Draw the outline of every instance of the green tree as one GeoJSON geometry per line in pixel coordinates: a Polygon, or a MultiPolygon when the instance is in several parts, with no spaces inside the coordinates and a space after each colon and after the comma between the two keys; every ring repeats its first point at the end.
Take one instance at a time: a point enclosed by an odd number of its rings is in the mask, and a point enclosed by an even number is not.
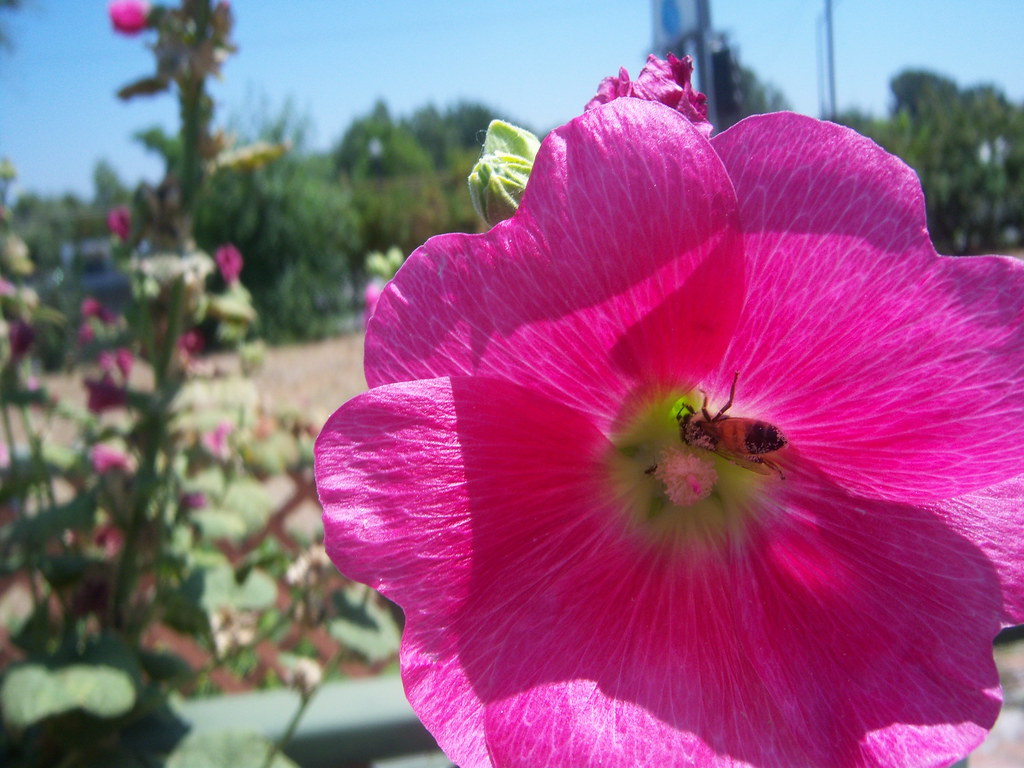
{"type": "Polygon", "coordinates": [[[478,225],[466,188],[466,177],[479,155],[487,125],[495,114],[479,104],[463,103],[442,111],[432,106],[421,108],[405,119],[393,119],[385,104],[379,102],[369,114],[356,120],[345,133],[332,154],[341,180],[351,192],[353,205],[358,214],[360,239],[367,250],[385,250],[394,244],[407,253],[433,235],[453,231],[475,231],[478,225]]]}
{"type": "Polygon", "coordinates": [[[94,190],[93,205],[98,208],[106,210],[115,206],[128,203],[132,195],[131,190],[122,182],[113,166],[107,160],[101,160],[96,163],[93,172],[93,186],[94,190]]]}
{"type": "Polygon", "coordinates": [[[879,119],[855,113],[843,115],[840,120],[875,140],[908,163],[918,174],[925,192],[929,231],[939,250],[955,254],[972,253],[1012,248],[1021,244],[1021,224],[1024,213],[1024,110],[991,86],[963,88],[944,76],[918,70],[909,70],[896,76],[891,83],[893,100],[889,116],[879,119]]]}
{"type": "Polygon", "coordinates": [[[753,70],[740,64],[738,68],[738,85],[741,96],[741,117],[772,112],[792,110],[792,108],[784,94],[776,87],[770,83],[761,81],[753,70]]]}
{"type": "Polygon", "coordinates": [[[211,253],[226,241],[236,244],[245,259],[243,276],[259,316],[261,334],[271,343],[320,337],[338,331],[355,311],[353,285],[361,271],[364,248],[358,234],[357,218],[349,194],[338,184],[332,158],[306,152],[307,122],[297,116],[288,104],[276,116],[256,118],[251,139],[292,142],[290,153],[259,169],[245,173],[223,171],[212,176],[198,202],[195,221],[197,243],[211,253]]]}
{"type": "Polygon", "coordinates": [[[429,173],[435,167],[430,155],[409,130],[392,119],[385,103],[379,101],[367,116],[357,119],[348,129],[334,152],[334,158],[336,169],[355,181],[390,178],[429,173]]]}

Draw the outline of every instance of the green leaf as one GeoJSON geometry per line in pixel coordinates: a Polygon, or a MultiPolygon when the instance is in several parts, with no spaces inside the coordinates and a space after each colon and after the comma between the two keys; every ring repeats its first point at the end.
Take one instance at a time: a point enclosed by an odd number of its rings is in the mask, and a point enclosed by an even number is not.
{"type": "Polygon", "coordinates": [[[329,622],[328,630],[331,636],[346,647],[358,653],[371,662],[384,661],[397,652],[401,642],[401,628],[387,604],[375,593],[368,593],[365,587],[355,585],[346,589],[333,593],[334,603],[340,617],[329,622]]]}
{"type": "Polygon", "coordinates": [[[260,483],[250,478],[239,478],[230,483],[219,505],[223,508],[239,515],[244,522],[248,533],[255,532],[263,528],[274,510],[273,502],[264,486],[260,483]]]}
{"type": "Polygon", "coordinates": [[[57,589],[77,583],[82,578],[90,564],[94,561],[83,555],[76,553],[69,553],[46,557],[40,564],[40,570],[51,586],[57,589]]]}
{"type": "Polygon", "coordinates": [[[228,565],[204,570],[203,591],[201,602],[204,608],[211,613],[221,607],[228,607],[240,610],[257,610],[273,606],[277,596],[277,584],[264,570],[252,569],[241,583],[236,580],[234,572],[228,565]]]}
{"type": "Polygon", "coordinates": [[[246,447],[245,456],[246,462],[253,467],[260,473],[266,475],[275,475],[284,473],[288,468],[294,466],[298,463],[300,456],[297,442],[292,435],[279,431],[269,435],[264,439],[259,440],[246,447]]]}
{"type": "MultiPolygon", "coordinates": [[[[193,732],[183,740],[176,750],[169,757],[164,768],[259,768],[264,765],[265,759],[272,744],[265,736],[254,732],[225,730],[193,732]]],[[[281,754],[277,754],[271,764],[271,768],[298,768],[297,764],[281,754]]]]}
{"type": "Polygon", "coordinates": [[[31,516],[21,517],[9,530],[9,538],[31,549],[39,548],[52,541],[68,530],[86,530],[94,524],[96,510],[94,498],[91,494],[81,494],[64,504],[43,509],[31,516]]]}
{"type": "Polygon", "coordinates": [[[27,664],[9,669],[0,688],[0,705],[6,725],[13,730],[20,731],[46,718],[76,709],[80,709],[101,718],[119,717],[130,711],[136,700],[135,686],[127,673],[114,667],[86,664],[74,664],[53,670],[38,664],[27,664]]]}
{"type": "Polygon", "coordinates": [[[139,651],[139,660],[143,669],[152,681],[174,681],[179,682],[187,680],[193,675],[193,669],[184,658],[174,653],[143,650],[139,651]]]}
{"type": "Polygon", "coordinates": [[[214,540],[227,539],[235,541],[243,539],[248,531],[245,521],[238,515],[229,511],[218,509],[203,509],[192,513],[192,519],[196,523],[203,538],[214,540]]]}
{"type": "Polygon", "coordinates": [[[169,79],[162,77],[156,76],[142,78],[121,88],[117,93],[118,97],[123,100],[129,99],[139,95],[150,95],[161,92],[168,89],[169,85],[169,79]]]}
{"type": "Polygon", "coordinates": [[[176,588],[164,588],[160,590],[159,601],[163,608],[163,621],[171,628],[188,635],[202,635],[209,629],[209,620],[202,603],[204,584],[204,572],[200,570],[192,573],[176,588]]]}
{"type": "Polygon", "coordinates": [[[247,295],[236,292],[232,292],[211,297],[208,310],[212,316],[225,321],[239,323],[251,323],[256,317],[256,313],[247,295]]]}

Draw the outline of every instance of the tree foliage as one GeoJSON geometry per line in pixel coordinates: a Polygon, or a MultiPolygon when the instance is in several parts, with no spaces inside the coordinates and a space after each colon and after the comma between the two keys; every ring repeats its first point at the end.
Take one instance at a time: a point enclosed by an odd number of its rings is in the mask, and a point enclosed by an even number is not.
{"type": "Polygon", "coordinates": [[[361,264],[363,252],[349,195],[335,181],[329,160],[321,156],[293,154],[250,173],[222,173],[214,177],[198,203],[195,226],[198,245],[210,252],[223,242],[232,241],[245,257],[244,275],[260,317],[262,334],[272,343],[319,337],[339,330],[342,320],[353,312],[352,277],[361,264]]]}
{"type": "Polygon", "coordinates": [[[332,155],[342,182],[350,191],[359,222],[360,239],[367,250],[385,250],[394,244],[407,252],[435,234],[454,231],[475,231],[479,225],[466,190],[466,179],[480,152],[487,125],[499,115],[484,105],[465,102],[441,111],[432,105],[423,107],[404,119],[394,119],[383,103],[378,103],[369,114],[355,120],[338,143],[332,155]]]}
{"type": "Polygon", "coordinates": [[[885,149],[903,158],[919,175],[925,193],[930,234],[940,251],[958,254],[1010,249],[1021,246],[1024,217],[1024,106],[1010,102],[997,88],[985,85],[962,88],[948,78],[927,71],[909,70],[899,74],[890,82],[893,99],[889,116],[877,119],[850,112],[839,120],[878,141],[885,149]]]}

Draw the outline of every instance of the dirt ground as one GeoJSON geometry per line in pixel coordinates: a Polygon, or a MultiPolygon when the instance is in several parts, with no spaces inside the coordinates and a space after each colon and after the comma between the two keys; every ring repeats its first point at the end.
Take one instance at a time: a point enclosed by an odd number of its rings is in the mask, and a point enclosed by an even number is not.
{"type": "Polygon", "coordinates": [[[321,422],[343,403],[366,388],[362,365],[363,355],[363,333],[355,333],[321,341],[285,347],[268,348],[266,363],[255,378],[261,395],[271,403],[288,404],[310,410],[311,417],[316,413],[322,413],[321,422]]]}

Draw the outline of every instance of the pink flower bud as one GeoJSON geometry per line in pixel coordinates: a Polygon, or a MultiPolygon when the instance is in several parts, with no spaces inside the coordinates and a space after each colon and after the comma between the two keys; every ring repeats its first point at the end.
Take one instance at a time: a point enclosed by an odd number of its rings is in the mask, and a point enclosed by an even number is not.
{"type": "Polygon", "coordinates": [[[115,471],[131,472],[135,469],[135,464],[131,456],[117,448],[106,444],[98,443],[90,449],[90,460],[93,470],[98,474],[104,474],[115,471]]]}
{"type": "Polygon", "coordinates": [[[99,359],[99,365],[104,374],[110,374],[116,369],[120,374],[122,379],[126,381],[129,377],[134,363],[134,356],[130,349],[122,347],[112,351],[105,351],[100,354],[99,359]]]}
{"type": "Polygon", "coordinates": [[[147,26],[150,4],[141,0],[114,0],[108,7],[109,15],[115,31],[125,35],[135,35],[144,30],[147,26]]]}
{"type": "Polygon", "coordinates": [[[116,320],[116,316],[106,308],[103,305],[100,301],[92,297],[86,297],[82,302],[80,310],[83,318],[94,318],[106,325],[113,324],[116,320]]]}
{"type": "Polygon", "coordinates": [[[237,281],[243,266],[243,259],[239,250],[232,244],[228,243],[218,248],[215,253],[215,259],[225,283],[231,284],[237,281]]]}
{"type": "Polygon", "coordinates": [[[12,358],[16,360],[20,359],[27,353],[35,338],[35,329],[27,322],[18,320],[10,324],[9,333],[9,338],[11,354],[12,358]]]}
{"type": "Polygon", "coordinates": [[[228,443],[228,437],[233,430],[233,424],[228,421],[221,421],[215,429],[202,435],[201,442],[204,447],[212,456],[222,461],[226,461],[230,456],[230,447],[228,443]]]}
{"type": "Polygon", "coordinates": [[[131,233],[132,226],[131,215],[130,211],[127,206],[118,206],[109,211],[106,221],[109,232],[122,242],[127,241],[131,233]]]}
{"type": "Polygon", "coordinates": [[[88,322],[83,322],[79,327],[77,337],[79,345],[86,345],[93,341],[95,337],[95,332],[92,326],[88,322]]]}
{"type": "Polygon", "coordinates": [[[127,399],[127,394],[124,387],[116,384],[109,373],[105,373],[100,379],[86,379],[84,383],[88,391],[87,408],[94,413],[98,413],[124,405],[127,399]]]}

